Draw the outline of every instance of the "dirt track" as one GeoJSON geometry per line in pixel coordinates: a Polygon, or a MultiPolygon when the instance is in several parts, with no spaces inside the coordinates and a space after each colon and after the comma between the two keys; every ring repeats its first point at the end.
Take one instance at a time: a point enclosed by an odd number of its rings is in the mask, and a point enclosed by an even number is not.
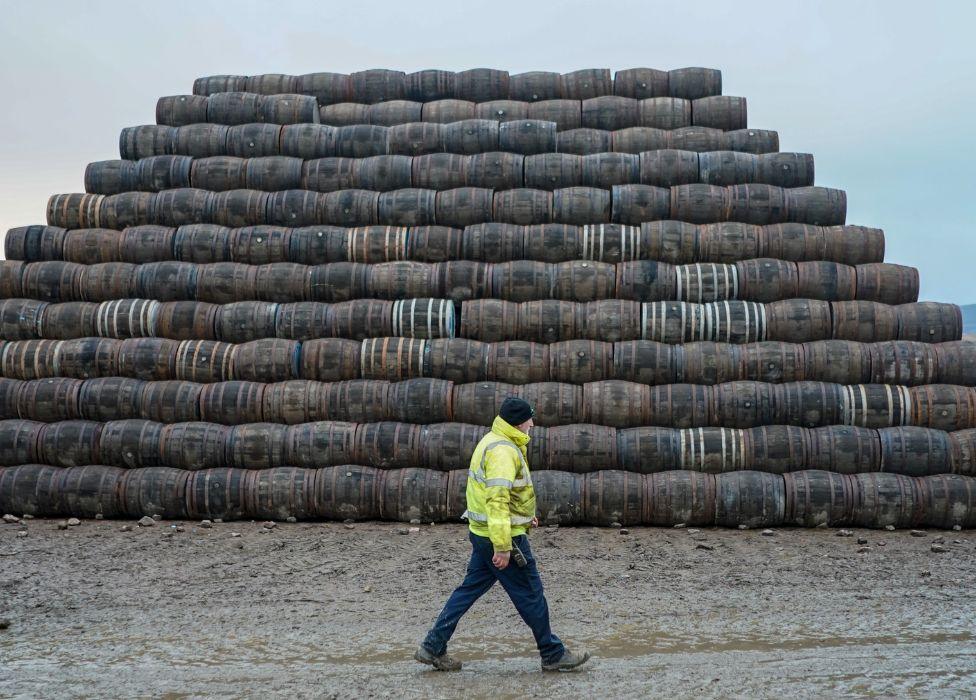
{"type": "Polygon", "coordinates": [[[853,538],[836,537],[835,530],[778,530],[776,536],[730,530],[632,529],[625,535],[609,529],[577,528],[543,529],[533,533],[533,546],[541,564],[557,633],[572,646],[589,648],[597,658],[582,673],[541,675],[531,637],[498,586],[462,621],[451,650],[466,663],[461,674],[434,674],[410,660],[414,647],[462,574],[468,551],[463,525],[421,526],[420,532],[404,535],[391,523],[282,524],[265,534],[260,523],[224,523],[207,530],[188,522],[179,534],[166,522],[121,533],[122,522],[90,521],[61,532],[51,520],[33,520],[27,537],[17,537],[18,525],[0,525],[0,618],[11,622],[0,634],[0,697],[271,696],[312,697],[630,697],[827,696],[873,694],[925,697],[976,693],[976,614],[972,594],[976,532],[928,532],[924,538],[901,532],[856,531],[853,538]],[[947,554],[930,551],[935,537],[944,537],[947,554]],[[867,537],[869,552],[858,553],[857,537],[867,537]]]}

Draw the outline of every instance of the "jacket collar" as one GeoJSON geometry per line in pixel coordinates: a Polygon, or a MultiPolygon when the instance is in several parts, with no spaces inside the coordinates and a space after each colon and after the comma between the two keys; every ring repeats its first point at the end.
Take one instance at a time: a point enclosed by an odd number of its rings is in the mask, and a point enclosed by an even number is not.
{"type": "Polygon", "coordinates": [[[491,430],[495,433],[513,442],[520,447],[524,447],[530,439],[529,435],[517,429],[499,416],[495,416],[491,430]]]}

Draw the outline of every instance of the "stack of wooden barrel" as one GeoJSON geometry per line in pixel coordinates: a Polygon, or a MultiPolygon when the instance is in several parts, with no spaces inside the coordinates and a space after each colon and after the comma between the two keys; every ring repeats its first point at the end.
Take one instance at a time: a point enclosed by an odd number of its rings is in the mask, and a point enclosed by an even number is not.
{"type": "Polygon", "coordinates": [[[120,136],[120,159],[89,164],[85,193],[52,195],[46,223],[8,231],[0,280],[0,510],[17,514],[181,518],[364,518],[456,520],[462,511],[469,456],[506,396],[525,397],[538,411],[528,455],[544,522],[610,524],[976,526],[976,346],[963,340],[959,307],[918,301],[918,270],[885,262],[882,230],[846,224],[846,193],[815,185],[812,155],[779,152],[777,133],[747,126],[745,98],[722,95],[719,71],[642,69],[510,74],[499,70],[331,73],[208,77],[195,81],[193,94],[160,98],[156,125],[129,127],[120,136]]]}

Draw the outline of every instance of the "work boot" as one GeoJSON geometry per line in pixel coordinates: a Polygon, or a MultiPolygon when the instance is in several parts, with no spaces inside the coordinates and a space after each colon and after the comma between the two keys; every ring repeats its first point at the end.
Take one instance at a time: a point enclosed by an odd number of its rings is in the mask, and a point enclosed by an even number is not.
{"type": "Polygon", "coordinates": [[[462,667],[462,663],[454,659],[445,653],[437,657],[425,647],[420,645],[414,655],[415,660],[424,664],[431,665],[436,671],[459,671],[462,667]]]}
{"type": "Polygon", "coordinates": [[[582,665],[588,661],[590,657],[589,652],[575,653],[568,650],[565,650],[562,656],[556,661],[550,663],[542,662],[542,670],[547,672],[552,671],[568,671],[576,668],[582,665]]]}

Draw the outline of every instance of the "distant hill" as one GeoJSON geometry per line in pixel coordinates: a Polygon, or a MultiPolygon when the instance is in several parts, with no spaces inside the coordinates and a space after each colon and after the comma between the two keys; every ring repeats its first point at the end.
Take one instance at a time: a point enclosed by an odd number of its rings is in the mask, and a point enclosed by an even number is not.
{"type": "Polygon", "coordinates": [[[961,306],[963,319],[963,330],[964,334],[976,334],[976,304],[961,306]]]}

